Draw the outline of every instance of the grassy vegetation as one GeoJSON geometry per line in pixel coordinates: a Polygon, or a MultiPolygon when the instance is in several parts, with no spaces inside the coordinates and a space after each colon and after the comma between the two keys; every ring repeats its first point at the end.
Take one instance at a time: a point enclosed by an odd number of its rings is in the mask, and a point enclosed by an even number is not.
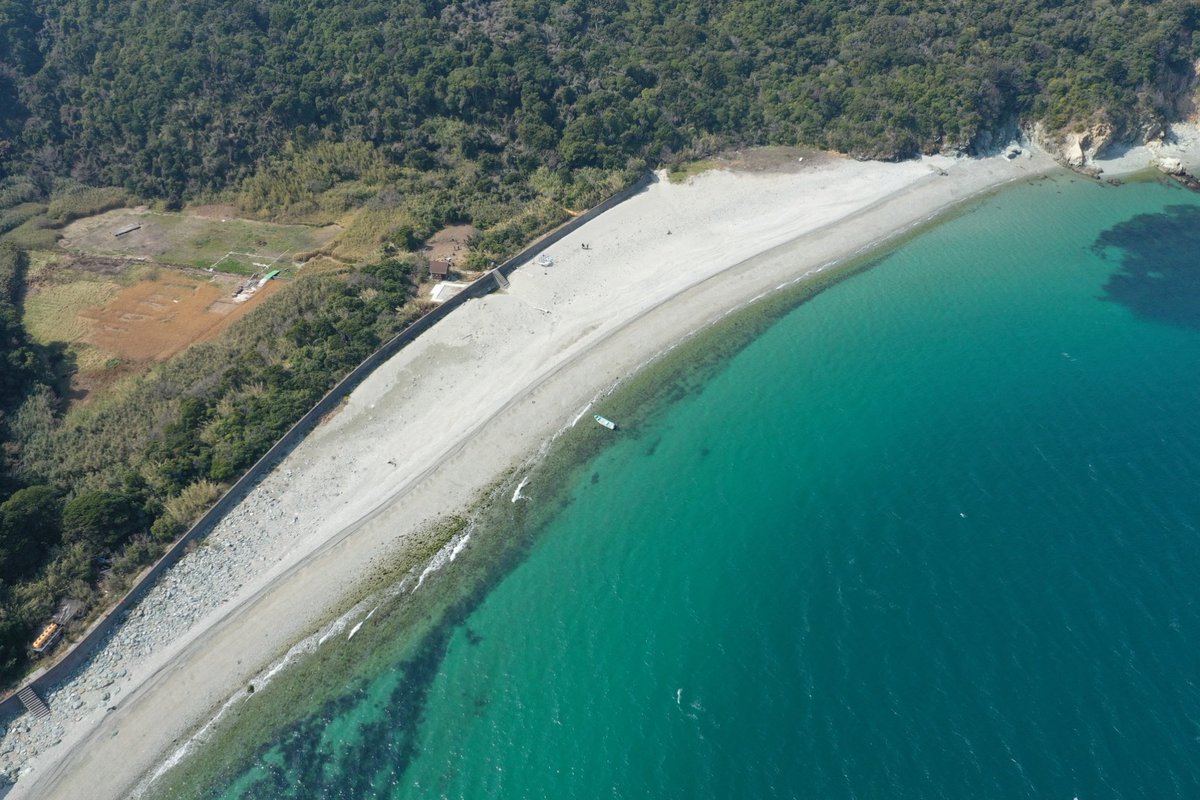
{"type": "Polygon", "coordinates": [[[672,183],[685,183],[692,177],[717,168],[717,162],[710,159],[702,159],[693,161],[674,164],[667,169],[668,180],[672,183]]]}
{"type": "Polygon", "coordinates": [[[336,258],[348,261],[362,261],[377,256],[381,243],[402,237],[402,228],[412,229],[413,224],[410,216],[401,210],[393,208],[364,208],[348,215],[342,220],[345,228],[332,247],[331,254],[336,258]]]}
{"type": "Polygon", "coordinates": [[[347,273],[353,270],[353,265],[344,261],[327,256],[318,256],[304,263],[303,272],[306,276],[342,274],[347,273]]]}
{"type": "Polygon", "coordinates": [[[620,189],[640,173],[636,170],[582,168],[569,175],[548,169],[535,169],[526,181],[501,182],[451,144],[458,135],[469,135],[463,125],[441,120],[434,135],[447,143],[448,150],[437,163],[422,170],[394,162],[383,149],[363,143],[323,143],[307,149],[288,147],[235,187],[231,197],[245,215],[278,222],[339,223],[345,230],[321,250],[341,261],[358,262],[373,260],[388,252],[414,252],[440,229],[450,224],[471,223],[483,231],[472,247],[468,267],[480,268],[509,256],[533,238],[569,218],[568,209],[586,209],[620,189]]]}
{"type": "Polygon", "coordinates": [[[54,228],[46,215],[42,214],[28,219],[16,227],[0,235],[0,241],[8,242],[24,250],[48,250],[55,247],[59,237],[59,231],[54,228]]]}
{"type": "Polygon", "coordinates": [[[164,512],[174,525],[182,529],[189,527],[224,493],[228,485],[202,479],[188,485],[182,491],[164,501],[164,512]]]}
{"type": "Polygon", "coordinates": [[[63,226],[76,219],[97,214],[125,204],[128,200],[128,193],[123,189],[112,187],[92,187],[69,181],[59,183],[48,204],[29,202],[29,199],[43,197],[42,192],[26,179],[18,179],[0,180],[0,241],[8,241],[25,250],[46,250],[54,248],[63,226]]]}
{"type": "Polygon", "coordinates": [[[75,342],[85,337],[90,330],[88,324],[79,318],[80,311],[101,306],[113,299],[122,288],[120,284],[111,281],[83,279],[47,286],[27,297],[24,304],[24,324],[30,335],[36,342],[46,345],[56,342],[75,342]]]}
{"type": "Polygon", "coordinates": [[[102,348],[83,342],[76,341],[71,343],[69,352],[73,359],[73,368],[76,373],[95,373],[120,367],[123,363],[121,359],[111,352],[102,348]]]}
{"type": "Polygon", "coordinates": [[[0,212],[0,234],[6,233],[37,217],[45,215],[48,207],[39,203],[21,203],[0,212]]]}
{"type": "Polygon", "coordinates": [[[62,253],[52,250],[26,250],[27,260],[26,280],[31,284],[48,280],[61,262],[62,253]]]}
{"type": "Polygon", "coordinates": [[[56,192],[46,211],[46,216],[55,226],[62,226],[76,219],[95,215],[108,210],[120,207],[128,202],[128,193],[123,189],[115,187],[92,187],[80,185],[63,188],[56,192]]]}

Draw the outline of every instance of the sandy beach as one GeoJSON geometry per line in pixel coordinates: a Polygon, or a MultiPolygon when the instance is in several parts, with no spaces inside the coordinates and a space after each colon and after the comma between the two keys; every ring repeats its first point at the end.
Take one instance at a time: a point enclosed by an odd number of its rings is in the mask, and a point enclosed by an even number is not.
{"type": "Polygon", "coordinates": [[[292,452],[214,532],[165,576],[84,669],[47,698],[54,713],[40,721],[26,715],[10,724],[0,744],[0,767],[18,779],[8,799],[124,798],[223,704],[329,616],[363,575],[390,557],[414,531],[469,504],[495,478],[532,457],[555,433],[579,418],[593,402],[679,340],[766,293],[829,268],[992,188],[1057,169],[1050,157],[1027,149],[1014,159],[930,157],[902,163],[863,162],[820,154],[796,155],[765,170],[743,162],[674,184],[663,179],[546,249],[553,266],[526,265],[513,273],[509,289],[466,303],[366,379],[338,412],[292,452]]]}

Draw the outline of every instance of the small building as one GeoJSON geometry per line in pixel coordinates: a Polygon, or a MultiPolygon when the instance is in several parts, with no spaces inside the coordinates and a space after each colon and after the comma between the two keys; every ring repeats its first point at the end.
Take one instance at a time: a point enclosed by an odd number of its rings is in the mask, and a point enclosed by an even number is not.
{"type": "Polygon", "coordinates": [[[447,260],[434,260],[430,262],[429,270],[431,279],[445,280],[449,277],[451,269],[451,263],[447,260]]]}
{"type": "Polygon", "coordinates": [[[32,645],[33,652],[42,653],[50,649],[58,642],[62,635],[62,626],[56,622],[50,622],[43,630],[35,640],[32,645]]]}

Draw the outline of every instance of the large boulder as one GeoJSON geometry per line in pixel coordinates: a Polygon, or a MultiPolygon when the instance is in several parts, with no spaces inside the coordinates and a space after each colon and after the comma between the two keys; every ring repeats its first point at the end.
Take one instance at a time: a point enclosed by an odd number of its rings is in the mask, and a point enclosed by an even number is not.
{"type": "Polygon", "coordinates": [[[1158,169],[1162,172],[1171,175],[1182,175],[1185,171],[1184,167],[1180,159],[1168,157],[1158,160],[1157,165],[1158,169]]]}

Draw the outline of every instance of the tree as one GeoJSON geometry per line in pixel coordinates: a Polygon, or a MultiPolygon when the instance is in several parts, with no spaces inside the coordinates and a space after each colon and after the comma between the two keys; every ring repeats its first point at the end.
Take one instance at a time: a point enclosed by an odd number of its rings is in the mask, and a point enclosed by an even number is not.
{"type": "Polygon", "coordinates": [[[146,528],[148,520],[140,504],[126,494],[100,490],[86,492],[75,497],[65,505],[62,516],[63,540],[66,544],[85,543],[98,550],[106,551],[125,541],[146,528]]]}
{"type": "Polygon", "coordinates": [[[60,537],[61,497],[52,486],[36,485],[19,490],[0,505],[0,578],[10,583],[28,574],[41,565],[49,549],[57,543],[60,537]]]}

